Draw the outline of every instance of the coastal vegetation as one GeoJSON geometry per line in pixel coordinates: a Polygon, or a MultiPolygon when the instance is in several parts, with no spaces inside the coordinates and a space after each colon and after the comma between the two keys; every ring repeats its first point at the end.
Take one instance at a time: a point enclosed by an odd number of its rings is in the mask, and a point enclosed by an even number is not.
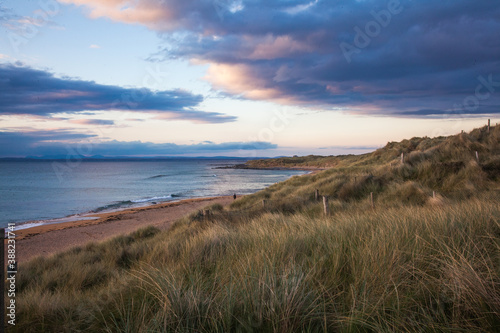
{"type": "Polygon", "coordinates": [[[168,230],[163,232],[151,227],[101,243],[92,243],[49,257],[39,257],[21,265],[18,272],[17,323],[11,331],[28,332],[296,332],[403,332],[431,331],[450,332],[494,332],[500,325],[500,126],[494,126],[446,137],[412,139],[391,143],[369,154],[332,157],[309,156],[247,162],[250,167],[314,167],[327,169],[312,174],[295,177],[234,201],[228,208],[217,204],[206,208],[211,214],[196,212],[178,221],[168,230]],[[328,215],[321,196],[328,197],[328,215]]]}

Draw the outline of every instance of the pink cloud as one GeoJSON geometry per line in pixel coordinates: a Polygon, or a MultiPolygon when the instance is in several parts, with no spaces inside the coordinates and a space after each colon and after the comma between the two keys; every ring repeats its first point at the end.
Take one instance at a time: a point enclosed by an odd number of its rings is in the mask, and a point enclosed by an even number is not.
{"type": "Polygon", "coordinates": [[[97,119],[73,119],[75,120],[70,120],[70,123],[82,125],[84,125],[111,126],[115,124],[113,120],[97,119]]]}
{"type": "Polygon", "coordinates": [[[294,40],[291,36],[286,35],[280,36],[267,35],[256,43],[254,47],[254,51],[250,54],[249,59],[264,59],[268,60],[277,58],[288,57],[294,54],[308,52],[312,52],[313,48],[306,43],[294,40]]]}
{"type": "Polygon", "coordinates": [[[242,64],[217,64],[215,63],[210,65],[205,79],[211,82],[216,88],[223,89],[231,93],[239,95],[240,94],[247,98],[254,99],[270,99],[278,96],[278,91],[272,88],[265,88],[265,80],[253,75],[250,67],[242,64]]]}
{"type": "Polygon", "coordinates": [[[124,0],[59,0],[63,3],[86,7],[90,9],[89,16],[92,18],[106,17],[118,22],[133,24],[143,24],[153,29],[164,30],[169,30],[179,26],[175,22],[175,14],[162,4],[165,1],[151,0],[134,1],[124,0]]]}

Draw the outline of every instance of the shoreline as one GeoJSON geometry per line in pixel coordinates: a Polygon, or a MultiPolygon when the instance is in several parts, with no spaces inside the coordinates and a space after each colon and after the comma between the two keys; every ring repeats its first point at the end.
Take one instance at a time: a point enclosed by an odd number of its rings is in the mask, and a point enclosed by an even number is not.
{"type": "MultiPolygon", "coordinates": [[[[156,204],[152,204],[147,206],[126,208],[100,213],[86,213],[78,216],[73,220],[62,222],[43,223],[45,221],[27,221],[26,224],[39,222],[42,225],[36,225],[31,227],[16,229],[16,239],[19,240],[25,239],[35,235],[56,230],[73,228],[83,226],[96,225],[119,219],[124,215],[151,210],[167,208],[182,205],[187,203],[209,201],[220,198],[231,197],[233,196],[215,196],[213,197],[193,198],[164,202],[156,204]]],[[[53,219],[55,220],[70,219],[70,216],[65,218],[53,219]]]]}
{"type": "Polygon", "coordinates": [[[147,226],[154,226],[162,230],[168,229],[173,222],[208,205],[216,203],[226,206],[233,202],[233,196],[218,196],[216,197],[194,198],[161,203],[145,207],[131,208],[113,212],[90,214],[86,217],[95,217],[97,219],[47,224],[24,229],[15,230],[16,240],[16,256],[18,261],[24,262],[38,256],[48,256],[78,246],[82,246],[92,241],[103,241],[121,235],[130,233],[147,226]]]}
{"type": "MultiPolygon", "coordinates": [[[[15,230],[17,249],[16,257],[19,262],[25,262],[39,256],[45,257],[68,250],[77,246],[83,246],[90,242],[97,241],[104,241],[114,237],[131,233],[141,228],[153,225],[161,230],[167,230],[175,221],[207,206],[216,203],[227,206],[234,201],[232,195],[222,196],[202,197],[163,202],[146,206],[132,207],[105,212],[83,214],[70,221],[48,223],[15,230]]],[[[314,168],[308,170],[300,169],[308,172],[298,176],[315,174],[325,169],[314,168]]],[[[239,199],[245,195],[238,195],[239,199]]],[[[35,223],[38,221],[27,221],[35,223]]]]}
{"type": "Polygon", "coordinates": [[[103,217],[112,214],[128,211],[133,211],[139,209],[159,208],[163,205],[176,203],[178,202],[199,199],[215,198],[220,196],[215,196],[211,197],[196,197],[174,200],[151,203],[146,205],[141,205],[117,208],[102,211],[98,212],[92,211],[80,213],[63,217],[54,218],[39,220],[33,220],[18,222],[11,222],[16,224],[16,230],[19,234],[24,232],[26,230],[54,225],[67,224],[71,224],[87,222],[95,222],[102,219],[103,217]]]}
{"type": "MultiPolygon", "coordinates": [[[[41,220],[32,220],[17,222],[11,222],[16,224],[16,234],[19,240],[29,236],[29,231],[34,229],[38,230],[51,229],[45,232],[52,230],[58,230],[57,225],[75,225],[88,225],[102,223],[102,219],[115,214],[140,211],[146,209],[152,209],[170,206],[177,203],[212,199],[222,197],[226,197],[225,195],[207,197],[194,197],[160,202],[156,203],[111,209],[100,212],[94,212],[90,211],[62,217],[52,218],[41,220]]],[[[271,167],[267,168],[242,168],[240,169],[263,170],[283,170],[306,171],[308,172],[297,176],[313,175],[321,171],[326,170],[326,168],[302,168],[292,167],[288,168],[284,167],[271,167]]],[[[228,168],[235,169],[235,167],[218,167],[217,169],[224,169],[228,168]]],[[[238,197],[243,196],[247,194],[240,194],[238,197]]],[[[227,197],[233,197],[228,194],[227,197]]]]}

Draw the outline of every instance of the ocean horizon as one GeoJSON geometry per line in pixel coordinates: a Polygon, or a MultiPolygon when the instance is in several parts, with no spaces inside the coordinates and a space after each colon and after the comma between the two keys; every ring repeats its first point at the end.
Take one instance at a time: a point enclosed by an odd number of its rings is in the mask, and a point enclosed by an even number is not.
{"type": "Polygon", "coordinates": [[[58,223],[84,219],[86,214],[97,213],[151,205],[157,203],[186,199],[237,194],[242,195],[253,193],[275,183],[307,172],[298,170],[263,170],[220,168],[241,163],[245,160],[222,158],[185,159],[181,158],[158,160],[139,159],[129,160],[85,160],[69,162],[64,160],[22,160],[0,161],[0,212],[2,217],[0,227],[5,227],[10,223],[15,223],[19,229],[40,224],[58,223]]]}

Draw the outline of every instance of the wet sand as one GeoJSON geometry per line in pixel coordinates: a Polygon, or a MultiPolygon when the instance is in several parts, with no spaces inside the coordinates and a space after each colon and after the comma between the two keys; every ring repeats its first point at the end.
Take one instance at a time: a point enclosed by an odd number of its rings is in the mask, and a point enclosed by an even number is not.
{"type": "Polygon", "coordinates": [[[208,205],[219,203],[225,206],[230,204],[233,200],[232,196],[190,199],[138,208],[129,209],[117,212],[88,215],[99,218],[94,220],[87,220],[44,225],[16,231],[16,257],[19,262],[24,262],[39,255],[47,256],[77,246],[81,246],[91,241],[102,241],[119,235],[131,233],[138,229],[151,225],[163,230],[168,229],[173,222],[208,205]]]}

